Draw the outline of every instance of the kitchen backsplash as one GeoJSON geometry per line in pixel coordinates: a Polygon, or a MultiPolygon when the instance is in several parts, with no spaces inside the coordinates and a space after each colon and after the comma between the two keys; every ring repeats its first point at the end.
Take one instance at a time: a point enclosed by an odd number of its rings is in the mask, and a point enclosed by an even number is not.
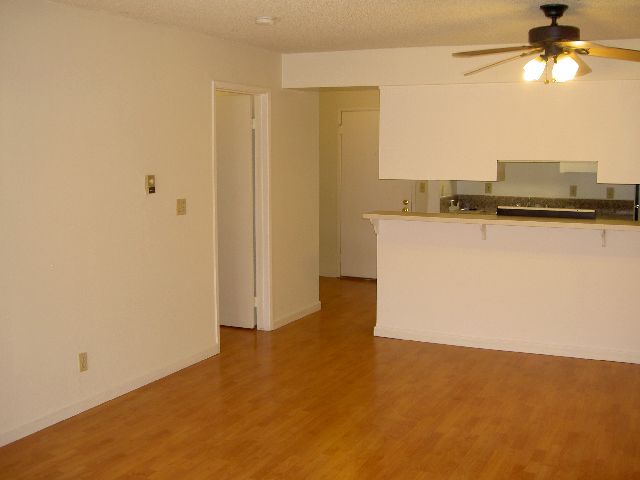
{"type": "Polygon", "coordinates": [[[497,205],[512,206],[590,209],[596,209],[596,216],[617,219],[633,219],[634,202],[630,200],[614,200],[592,199],[564,198],[523,197],[511,196],[467,195],[461,194],[440,198],[440,212],[447,212],[451,200],[459,204],[461,209],[476,210],[480,213],[488,213],[495,214],[497,205]]]}

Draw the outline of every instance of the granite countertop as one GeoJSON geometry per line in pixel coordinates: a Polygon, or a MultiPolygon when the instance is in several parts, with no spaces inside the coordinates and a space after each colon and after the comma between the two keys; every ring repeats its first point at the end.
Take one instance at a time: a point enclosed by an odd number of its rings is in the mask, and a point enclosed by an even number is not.
{"type": "Polygon", "coordinates": [[[375,211],[363,214],[363,218],[373,221],[390,220],[419,221],[437,223],[459,223],[493,225],[504,225],[537,227],[606,230],[629,231],[640,232],[640,221],[613,219],[599,217],[595,219],[585,219],[537,217],[498,216],[494,213],[434,213],[387,211],[375,211]]]}
{"type": "Polygon", "coordinates": [[[441,197],[440,202],[440,212],[447,212],[451,201],[463,208],[459,213],[465,214],[474,212],[478,214],[495,214],[498,205],[511,206],[583,209],[592,209],[596,211],[597,218],[605,220],[633,220],[634,200],[579,198],[574,197],[566,198],[527,197],[511,196],[475,195],[457,194],[453,196],[441,197]]]}
{"type": "MultiPolygon", "coordinates": [[[[596,212],[596,220],[624,220],[633,221],[629,214],[600,214],[596,212]]],[[[449,213],[454,214],[466,215],[470,214],[487,215],[494,215],[496,214],[495,210],[489,211],[477,209],[460,209],[462,210],[449,212],[449,213]]]]}

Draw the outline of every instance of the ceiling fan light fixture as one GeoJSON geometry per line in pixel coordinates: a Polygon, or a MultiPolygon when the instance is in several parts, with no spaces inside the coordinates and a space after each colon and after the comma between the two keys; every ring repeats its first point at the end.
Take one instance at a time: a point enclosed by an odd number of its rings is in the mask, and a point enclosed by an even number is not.
{"type": "Polygon", "coordinates": [[[570,55],[566,54],[562,54],[555,59],[552,71],[552,77],[554,81],[559,82],[565,82],[573,79],[578,71],[579,65],[570,55]]]}
{"type": "Polygon", "coordinates": [[[539,56],[526,63],[523,68],[524,72],[523,75],[524,80],[529,81],[535,81],[539,79],[542,75],[545,69],[546,65],[546,61],[541,57],[539,56]]]}
{"type": "Polygon", "coordinates": [[[577,76],[582,76],[590,73],[591,69],[580,57],[584,55],[628,61],[640,62],[640,50],[606,46],[597,43],[580,40],[580,29],[576,27],[558,24],[558,19],[562,17],[568,6],[564,4],[552,3],[539,6],[546,16],[551,19],[551,25],[533,28],[529,30],[529,45],[509,46],[451,53],[455,57],[470,57],[511,52],[515,55],[489,64],[464,73],[464,76],[472,75],[509,62],[534,55],[541,55],[525,65],[523,77],[527,81],[536,81],[545,73],[545,83],[549,83],[549,72],[555,82],[566,82],[577,76]]]}

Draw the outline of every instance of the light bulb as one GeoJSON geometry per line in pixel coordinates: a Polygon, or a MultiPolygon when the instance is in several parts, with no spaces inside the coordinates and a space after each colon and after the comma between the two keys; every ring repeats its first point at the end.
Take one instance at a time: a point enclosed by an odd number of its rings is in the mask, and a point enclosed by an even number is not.
{"type": "Polygon", "coordinates": [[[563,54],[558,56],[552,70],[552,78],[557,82],[565,82],[573,79],[577,72],[579,67],[578,63],[567,54],[563,54]]]}
{"type": "Polygon", "coordinates": [[[523,68],[524,72],[523,76],[525,81],[534,81],[539,79],[544,71],[546,66],[546,62],[540,57],[536,57],[528,62],[523,68]]]}

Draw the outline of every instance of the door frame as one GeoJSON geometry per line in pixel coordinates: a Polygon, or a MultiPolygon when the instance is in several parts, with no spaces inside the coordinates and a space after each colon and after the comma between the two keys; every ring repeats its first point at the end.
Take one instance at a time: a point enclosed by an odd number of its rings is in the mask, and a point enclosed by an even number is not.
{"type": "Polygon", "coordinates": [[[338,277],[342,277],[342,234],[341,230],[342,222],[342,198],[343,194],[342,175],[342,135],[343,113],[362,112],[380,112],[380,108],[370,107],[363,107],[361,108],[347,108],[341,109],[338,113],[338,124],[337,133],[338,137],[337,146],[338,150],[337,155],[337,211],[337,229],[338,273],[338,277]]]}
{"type": "Polygon", "coordinates": [[[272,273],[270,193],[270,89],[218,81],[212,81],[212,143],[211,178],[213,189],[212,201],[213,221],[213,279],[214,301],[213,309],[217,343],[220,344],[218,261],[217,190],[216,125],[215,111],[216,91],[250,95],[253,101],[255,138],[254,159],[255,176],[254,183],[255,242],[256,322],[258,330],[272,330],[272,273]]]}

